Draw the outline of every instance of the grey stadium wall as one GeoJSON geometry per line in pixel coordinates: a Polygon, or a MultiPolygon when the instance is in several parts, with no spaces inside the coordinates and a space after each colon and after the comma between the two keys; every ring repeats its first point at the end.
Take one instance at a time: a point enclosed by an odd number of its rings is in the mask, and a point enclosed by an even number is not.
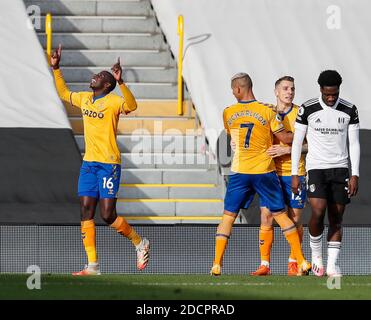
{"type": "Polygon", "coordinates": [[[371,203],[371,169],[370,165],[371,161],[371,130],[361,130],[360,133],[361,155],[360,170],[359,191],[357,196],[351,200],[351,203],[348,207],[346,212],[344,216],[344,223],[359,224],[357,225],[367,224],[371,224],[371,217],[370,213],[371,203]]]}
{"type": "MultiPolygon", "coordinates": [[[[80,269],[82,264],[87,260],[81,238],[79,226],[49,226],[45,225],[29,226],[20,226],[0,225],[0,273],[24,273],[29,265],[36,265],[40,267],[43,273],[69,273],[80,269]]],[[[151,241],[151,258],[145,274],[208,274],[212,265],[215,249],[215,236],[216,226],[199,224],[195,225],[136,225],[136,230],[151,241]]],[[[256,269],[260,262],[259,243],[259,226],[235,225],[223,262],[223,274],[247,274],[256,269]]],[[[117,234],[113,229],[105,226],[97,226],[97,252],[99,259],[101,271],[105,273],[123,273],[144,274],[136,269],[136,253],[130,241],[117,234]]],[[[361,226],[345,226],[344,230],[342,250],[339,259],[339,265],[344,275],[360,275],[371,274],[371,257],[369,250],[371,243],[371,237],[370,228],[361,226]]],[[[274,236],[274,243],[271,256],[271,266],[273,274],[287,274],[287,260],[290,249],[280,229],[275,227],[274,236]]],[[[304,228],[303,250],[306,257],[310,257],[310,250],[308,230],[304,228]]],[[[324,253],[328,244],[323,240],[324,253]]],[[[324,258],[326,266],[326,254],[324,258]]]]}
{"type": "Polygon", "coordinates": [[[79,207],[76,193],[77,180],[81,158],[64,108],[56,93],[53,80],[47,65],[44,53],[40,45],[33,28],[29,27],[26,10],[21,0],[3,0],[0,15],[0,37],[3,43],[0,58],[0,86],[1,90],[0,101],[0,223],[46,223],[79,222],[79,207]]]}

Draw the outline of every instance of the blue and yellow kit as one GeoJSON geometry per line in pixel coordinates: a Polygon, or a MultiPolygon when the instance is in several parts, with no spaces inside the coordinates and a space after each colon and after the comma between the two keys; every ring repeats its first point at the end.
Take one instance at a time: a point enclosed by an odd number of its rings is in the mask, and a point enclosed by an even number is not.
{"type": "Polygon", "coordinates": [[[225,198],[225,210],[237,214],[241,208],[247,208],[251,203],[254,197],[255,193],[258,193],[262,202],[269,208],[271,212],[280,212],[285,206],[282,191],[278,177],[275,171],[275,167],[274,160],[267,154],[267,150],[273,145],[273,134],[285,130],[279,116],[273,111],[273,106],[253,100],[251,101],[241,101],[225,109],[223,115],[224,125],[226,130],[230,135],[236,146],[235,152],[232,165],[232,173],[229,178],[229,181],[225,198]]]}
{"type": "Polygon", "coordinates": [[[281,132],[284,128],[282,123],[273,110],[273,106],[253,100],[254,101],[240,102],[225,109],[223,115],[225,130],[231,135],[231,139],[235,142],[236,146],[235,154],[233,160],[232,167],[232,171],[237,173],[252,174],[261,174],[270,172],[275,170],[274,161],[266,152],[273,143],[273,133],[281,132]]]}
{"type": "MultiPolygon", "coordinates": [[[[295,128],[295,123],[297,115],[299,108],[298,106],[293,104],[289,111],[285,113],[280,113],[281,120],[284,127],[286,131],[290,132],[294,132],[295,128]]],[[[291,154],[287,154],[277,158],[275,158],[275,165],[278,176],[291,176],[291,154]]],[[[301,176],[305,175],[305,158],[303,154],[300,159],[299,170],[299,175],[301,176]]],[[[279,144],[284,146],[284,144],[277,139],[279,138],[274,137],[273,144],[279,144]]]]}
{"type": "Polygon", "coordinates": [[[121,156],[116,139],[119,117],[121,113],[128,113],[135,110],[137,106],[135,99],[131,92],[123,83],[120,87],[123,97],[110,93],[101,97],[94,97],[93,92],[71,92],[67,87],[62,75],[61,71],[58,69],[53,71],[57,90],[61,100],[81,109],[84,127],[85,150],[84,161],[80,172],[78,196],[89,196],[99,198],[112,198],[116,196],[119,187],[121,170],[121,156]]]}
{"type": "MultiPolygon", "coordinates": [[[[296,208],[300,209],[304,208],[306,199],[305,173],[305,157],[306,156],[302,155],[299,163],[299,169],[298,173],[300,177],[301,186],[299,194],[293,194],[291,190],[291,154],[287,154],[280,157],[275,158],[276,171],[279,177],[283,191],[284,195],[285,203],[291,208],[296,208]]],[[[291,108],[285,113],[279,113],[283,125],[286,131],[294,132],[295,123],[299,107],[299,106],[293,104],[291,108]]],[[[273,143],[275,144],[286,145],[281,142],[275,137],[273,143]]]]}

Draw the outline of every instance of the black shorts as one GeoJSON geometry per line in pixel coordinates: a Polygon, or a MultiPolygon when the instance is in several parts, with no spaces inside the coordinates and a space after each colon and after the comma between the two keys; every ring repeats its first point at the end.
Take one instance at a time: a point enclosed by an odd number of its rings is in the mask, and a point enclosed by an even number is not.
{"type": "Polygon", "coordinates": [[[347,189],[348,188],[349,172],[348,168],[332,168],[330,169],[314,169],[308,171],[307,180],[307,192],[308,198],[316,198],[327,199],[329,203],[334,203],[343,205],[348,204],[350,200],[347,189]]]}

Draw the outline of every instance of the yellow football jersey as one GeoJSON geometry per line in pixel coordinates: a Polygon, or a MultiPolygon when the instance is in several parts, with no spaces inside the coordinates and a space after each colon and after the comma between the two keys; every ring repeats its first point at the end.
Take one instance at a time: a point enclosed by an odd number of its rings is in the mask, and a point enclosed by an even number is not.
{"type": "MultiPolygon", "coordinates": [[[[275,158],[275,163],[277,174],[280,176],[291,176],[291,164],[292,166],[291,158],[291,154],[287,154],[277,158],[275,158]]],[[[287,131],[294,132],[294,128],[297,115],[299,108],[297,105],[293,105],[291,109],[285,114],[280,114],[284,127],[287,131]]],[[[302,154],[300,161],[298,175],[305,175],[305,158],[302,154]]],[[[286,145],[281,142],[274,136],[274,144],[286,145]]]]}
{"type": "Polygon", "coordinates": [[[121,154],[117,144],[116,136],[117,134],[117,129],[120,113],[128,113],[135,110],[137,106],[135,99],[130,91],[124,84],[119,85],[125,99],[113,93],[110,93],[100,98],[93,100],[93,92],[70,92],[67,87],[63,78],[62,74],[59,69],[54,71],[55,80],[58,93],[61,99],[80,109],[83,117],[84,128],[85,150],[84,160],[113,164],[121,164],[121,154]]]}
{"type": "Polygon", "coordinates": [[[267,149],[273,144],[273,134],[283,130],[283,125],[272,108],[273,106],[253,100],[254,101],[240,102],[225,109],[223,115],[225,129],[231,136],[232,141],[236,144],[236,148],[231,169],[234,172],[248,174],[261,174],[270,172],[275,170],[274,160],[267,154],[267,149]]]}

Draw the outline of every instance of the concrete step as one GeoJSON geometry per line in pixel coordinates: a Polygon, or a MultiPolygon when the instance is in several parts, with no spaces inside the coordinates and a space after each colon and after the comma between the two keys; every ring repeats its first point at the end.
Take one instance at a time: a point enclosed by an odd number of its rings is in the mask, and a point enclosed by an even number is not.
{"type": "MultiPolygon", "coordinates": [[[[205,151],[205,140],[203,136],[187,135],[170,135],[166,136],[158,135],[152,135],[148,136],[144,135],[118,135],[117,138],[118,145],[122,153],[136,152],[153,153],[167,152],[180,153],[199,153],[205,151]]],[[[75,138],[81,152],[85,151],[84,135],[76,135],[75,138]]]]}
{"type": "MultiPolygon", "coordinates": [[[[173,67],[170,68],[166,67],[123,67],[123,78],[125,82],[168,82],[172,83],[177,82],[177,69],[173,67]]],[[[94,74],[98,73],[103,70],[107,70],[110,71],[111,66],[107,66],[105,67],[61,67],[65,81],[68,82],[84,82],[88,83],[91,79],[94,74]]]]}
{"type": "Polygon", "coordinates": [[[224,196],[222,188],[219,186],[215,185],[215,187],[209,188],[205,188],[195,187],[191,188],[177,187],[170,187],[169,190],[169,198],[210,198],[223,199],[224,196]]]}
{"type": "MultiPolygon", "coordinates": [[[[126,82],[127,86],[129,87],[133,94],[137,99],[177,99],[177,83],[160,83],[152,82],[148,83],[140,82],[126,82]]],[[[68,83],[68,86],[71,91],[90,91],[89,83],[82,83],[74,82],[72,83],[68,83]]],[[[117,95],[121,95],[120,89],[117,85],[114,91],[117,95]]],[[[188,98],[185,93],[186,98],[188,98]]]]}
{"type": "MultiPolygon", "coordinates": [[[[157,118],[121,117],[118,126],[117,134],[120,135],[124,134],[145,135],[161,134],[168,135],[181,134],[185,134],[198,129],[198,124],[195,119],[182,117],[172,118],[157,118]]],[[[84,133],[83,123],[82,118],[71,118],[70,116],[69,120],[74,133],[80,135],[84,133]]]]}
{"type": "Polygon", "coordinates": [[[170,51],[152,50],[63,50],[61,62],[61,66],[104,66],[110,66],[116,63],[118,57],[120,57],[122,62],[125,67],[136,66],[152,66],[175,67],[175,62],[171,56],[170,51]]]}
{"type": "Polygon", "coordinates": [[[189,216],[197,216],[201,215],[205,216],[220,216],[223,209],[223,201],[219,199],[118,199],[116,207],[118,214],[127,215],[149,215],[166,216],[170,215],[189,216]]]}
{"type": "MultiPolygon", "coordinates": [[[[140,16],[53,16],[52,27],[54,32],[90,32],[88,33],[97,32],[120,32],[124,33],[129,32],[143,32],[156,33],[160,32],[160,28],[157,26],[157,22],[154,16],[147,16],[144,15],[140,16]]],[[[37,30],[40,32],[45,32],[45,16],[41,16],[41,29],[37,30]]]]}
{"type": "Polygon", "coordinates": [[[179,199],[183,198],[190,199],[192,198],[197,199],[201,198],[218,199],[222,199],[223,195],[220,187],[213,184],[166,184],[122,184],[119,189],[118,196],[120,198],[129,198],[140,199],[145,198],[154,199],[158,198],[163,199],[179,199]]]}
{"type": "MultiPolygon", "coordinates": [[[[123,167],[129,169],[133,168],[137,168],[150,169],[148,168],[157,169],[217,169],[217,164],[212,157],[207,154],[195,153],[180,154],[180,153],[171,154],[169,153],[145,153],[141,154],[137,153],[121,153],[121,159],[123,167]]],[[[84,153],[81,153],[82,157],[84,157],[84,153]]]]}
{"type": "MultiPolygon", "coordinates": [[[[145,49],[154,50],[167,49],[168,45],[164,42],[163,35],[158,33],[157,34],[145,33],[53,33],[53,42],[55,45],[62,44],[62,47],[66,49],[91,49],[95,50],[106,49],[115,49],[119,50],[132,49],[145,49]]],[[[46,35],[43,33],[39,33],[38,36],[40,42],[45,49],[46,46],[46,35]]]]}
{"type": "Polygon", "coordinates": [[[219,199],[213,199],[216,201],[208,202],[198,202],[194,201],[186,202],[176,202],[176,215],[179,216],[200,216],[198,215],[219,216],[223,213],[224,205],[223,200],[219,199]]]}
{"type": "Polygon", "coordinates": [[[150,5],[149,1],[122,1],[96,0],[98,1],[90,0],[47,0],[24,0],[26,7],[33,5],[39,6],[42,14],[50,12],[53,15],[87,15],[92,16],[96,15],[101,16],[107,15],[110,16],[125,16],[146,15],[150,15],[152,11],[150,5]]]}
{"type": "Polygon", "coordinates": [[[125,168],[169,168],[173,169],[177,168],[181,169],[182,168],[186,169],[197,168],[216,168],[216,162],[212,158],[210,159],[208,154],[196,153],[135,153],[122,153],[121,155],[122,163],[125,168]]]}
{"type": "MultiPolygon", "coordinates": [[[[137,100],[138,108],[134,111],[130,113],[130,117],[178,117],[177,108],[177,100],[171,100],[173,99],[165,100],[160,99],[156,100],[137,100]]],[[[194,118],[196,114],[191,101],[187,100],[183,102],[184,116],[190,117],[194,118]]],[[[81,109],[77,107],[72,106],[68,103],[64,103],[68,115],[71,117],[75,116],[80,117],[81,115],[81,109]]],[[[190,135],[195,133],[189,132],[190,135]]]]}
{"type": "Polygon", "coordinates": [[[183,183],[190,184],[188,183],[196,184],[203,183],[218,184],[219,177],[216,170],[198,169],[122,169],[121,176],[121,183],[130,184],[185,184],[183,183]]]}

